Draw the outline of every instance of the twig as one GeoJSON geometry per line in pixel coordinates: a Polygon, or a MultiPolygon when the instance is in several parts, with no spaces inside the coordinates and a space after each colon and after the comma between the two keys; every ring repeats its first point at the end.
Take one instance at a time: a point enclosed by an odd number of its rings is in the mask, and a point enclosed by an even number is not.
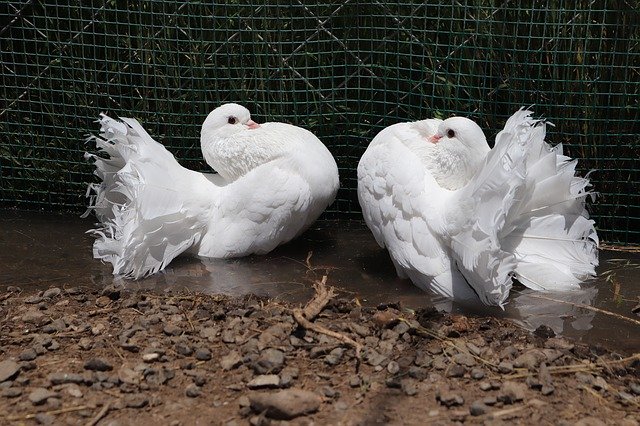
{"type": "Polygon", "coordinates": [[[617,318],[622,320],[627,321],[640,326],[640,321],[632,318],[628,317],[609,311],[594,307],[589,305],[556,299],[542,295],[538,294],[527,294],[528,297],[536,298],[554,302],[566,304],[593,311],[617,318]]]}
{"type": "Polygon", "coordinates": [[[315,295],[307,304],[302,311],[305,318],[311,321],[325,308],[328,303],[335,295],[333,287],[327,288],[326,284],[328,276],[324,275],[321,280],[321,281],[314,283],[315,295]]]}
{"type": "Polygon", "coordinates": [[[305,318],[301,309],[296,307],[293,311],[293,315],[296,320],[301,326],[305,328],[337,339],[351,346],[355,349],[356,358],[361,359],[362,346],[357,342],[345,335],[328,329],[320,325],[313,323],[309,321],[305,318]]]}
{"type": "MultiPolygon", "coordinates": [[[[66,413],[70,412],[84,410],[90,407],[83,405],[81,406],[77,406],[54,410],[42,412],[42,413],[47,414],[54,415],[66,413]]],[[[25,420],[31,419],[36,417],[41,412],[24,415],[9,416],[5,418],[10,421],[25,420]]]]}
{"type": "MultiPolygon", "coordinates": [[[[334,338],[355,348],[356,357],[359,361],[361,357],[362,346],[357,342],[344,334],[330,330],[323,326],[310,322],[325,308],[328,303],[335,295],[333,287],[326,288],[327,276],[324,275],[321,280],[314,283],[315,295],[307,304],[303,309],[299,308],[293,308],[293,314],[294,318],[298,323],[302,327],[334,338]]],[[[311,251],[306,259],[309,265],[311,255],[311,251]]]]}
{"type": "Polygon", "coordinates": [[[111,407],[111,401],[108,401],[92,420],[87,423],[87,426],[93,426],[97,424],[108,412],[111,407]]]}

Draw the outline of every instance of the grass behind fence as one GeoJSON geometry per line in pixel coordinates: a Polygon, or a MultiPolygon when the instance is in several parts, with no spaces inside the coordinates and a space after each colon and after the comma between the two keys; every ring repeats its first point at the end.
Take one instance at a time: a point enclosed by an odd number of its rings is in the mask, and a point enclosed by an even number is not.
{"type": "Polygon", "coordinates": [[[370,139],[383,127],[399,121],[438,116],[465,115],[478,120],[491,140],[511,113],[521,106],[534,105],[535,111],[557,125],[548,132],[551,143],[563,143],[571,156],[581,157],[580,170],[597,170],[591,175],[600,197],[591,209],[605,240],[627,243],[640,243],[640,129],[639,120],[640,38],[638,2],[610,1],[496,2],[468,0],[457,3],[334,1],[320,4],[292,1],[215,2],[46,0],[41,2],[11,0],[0,6],[1,89],[0,104],[0,206],[75,212],[83,211],[85,185],[93,179],[91,166],[83,161],[83,136],[96,130],[95,118],[99,112],[136,118],[187,167],[206,171],[199,147],[199,128],[208,111],[229,100],[246,104],[258,121],[284,120],[311,129],[328,145],[339,163],[342,189],[329,215],[359,218],[355,168],[370,139]]]}

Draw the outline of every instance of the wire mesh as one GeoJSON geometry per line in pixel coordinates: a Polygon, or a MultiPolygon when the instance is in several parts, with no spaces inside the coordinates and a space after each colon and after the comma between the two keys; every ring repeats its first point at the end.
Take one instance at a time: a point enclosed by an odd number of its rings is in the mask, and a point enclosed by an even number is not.
{"type": "Polygon", "coordinates": [[[199,149],[199,128],[206,114],[218,104],[233,101],[247,105],[257,121],[286,121],[308,128],[319,136],[336,157],[341,172],[341,191],[327,215],[360,218],[356,194],[356,165],[370,140],[382,128],[399,121],[464,114],[478,121],[491,139],[518,107],[534,105],[534,110],[557,125],[548,132],[551,143],[563,143],[570,156],[580,157],[580,171],[596,170],[591,176],[600,197],[591,210],[604,240],[621,243],[640,243],[639,157],[640,25],[638,1],[512,1],[464,0],[453,2],[339,0],[320,3],[291,0],[238,2],[28,0],[4,2],[0,7],[1,87],[0,122],[0,206],[32,209],[83,211],[85,186],[93,179],[91,166],[83,160],[85,134],[95,131],[98,112],[137,118],[154,138],[167,145],[183,165],[198,170],[207,170],[199,149]]]}

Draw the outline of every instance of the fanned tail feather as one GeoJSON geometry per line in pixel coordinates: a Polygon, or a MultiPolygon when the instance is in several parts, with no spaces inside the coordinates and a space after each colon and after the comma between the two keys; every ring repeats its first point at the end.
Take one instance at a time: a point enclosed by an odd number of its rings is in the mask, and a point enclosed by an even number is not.
{"type": "Polygon", "coordinates": [[[458,192],[459,206],[463,204],[465,210],[474,213],[458,231],[451,232],[451,244],[457,264],[463,275],[484,303],[494,305],[503,306],[509,294],[512,284],[511,274],[517,264],[515,256],[501,246],[501,233],[509,224],[508,219],[511,211],[518,203],[525,182],[526,166],[525,168],[526,148],[532,138],[538,137],[541,132],[536,120],[531,119],[531,112],[521,109],[508,120],[503,131],[497,135],[495,147],[488,154],[484,164],[469,183],[458,192]]]}
{"type": "Polygon", "coordinates": [[[485,303],[503,306],[511,288],[513,275],[528,288],[547,291],[567,290],[578,287],[579,283],[595,275],[595,268],[598,264],[597,254],[598,240],[593,221],[589,220],[585,206],[586,196],[593,195],[589,190],[589,180],[575,175],[576,161],[563,155],[561,144],[552,149],[545,141],[545,123],[531,118],[531,112],[521,109],[508,120],[504,130],[497,135],[494,149],[488,155],[484,165],[468,185],[459,191],[457,207],[469,204],[473,215],[457,232],[451,232],[451,244],[458,265],[465,278],[485,303]]]}
{"type": "Polygon", "coordinates": [[[173,259],[199,241],[205,230],[207,208],[195,208],[211,202],[215,187],[201,174],[183,168],[163,146],[152,139],[136,120],[123,118],[121,122],[101,114],[101,133],[97,136],[90,136],[87,141],[94,141],[101,155],[85,153],[86,158],[95,160],[95,173],[102,181],[98,184],[90,184],[87,193],[90,198],[90,204],[86,214],[93,211],[101,222],[98,228],[91,231],[97,236],[93,250],[94,257],[113,264],[114,274],[137,279],[162,270],[173,259]]]}

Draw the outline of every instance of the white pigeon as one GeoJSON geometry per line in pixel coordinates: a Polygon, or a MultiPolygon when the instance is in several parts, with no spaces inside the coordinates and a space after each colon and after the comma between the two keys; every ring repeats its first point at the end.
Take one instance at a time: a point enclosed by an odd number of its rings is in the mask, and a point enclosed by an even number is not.
{"type": "Polygon", "coordinates": [[[598,236],[585,208],[589,180],[575,176],[576,161],[563,155],[561,144],[552,148],[545,141],[545,123],[531,118],[532,112],[522,109],[511,117],[496,138],[495,147],[491,150],[480,127],[468,118],[455,117],[444,120],[431,119],[393,125],[382,130],[369,145],[358,166],[358,196],[365,220],[379,245],[387,248],[399,276],[410,279],[419,287],[453,299],[470,302],[480,300],[486,304],[503,306],[510,292],[513,277],[529,288],[544,291],[558,291],[579,288],[579,283],[594,276],[597,263],[598,236]]]}
{"type": "Polygon", "coordinates": [[[201,126],[201,143],[204,159],[218,174],[199,173],[182,167],[163,145],[153,140],[136,120],[128,118],[117,120],[101,115],[101,135],[89,137],[107,156],[85,154],[95,160],[95,173],[103,182],[90,185],[87,194],[94,192],[89,210],[94,211],[101,224],[94,232],[98,237],[93,246],[94,257],[113,263],[114,274],[136,279],[160,271],[174,258],[184,252],[212,258],[227,258],[266,253],[297,236],[310,226],[335,198],[339,184],[337,164],[331,154],[318,138],[305,129],[284,123],[255,124],[246,108],[237,104],[225,104],[212,111],[201,126]]]}

